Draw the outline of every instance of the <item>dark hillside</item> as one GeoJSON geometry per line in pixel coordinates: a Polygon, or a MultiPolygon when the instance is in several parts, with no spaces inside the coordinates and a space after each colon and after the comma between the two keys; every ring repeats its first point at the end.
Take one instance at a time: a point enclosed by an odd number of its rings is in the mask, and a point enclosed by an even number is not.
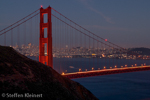
{"type": "Polygon", "coordinates": [[[89,91],[81,85],[78,83],[68,79],[64,77],[59,74],[54,70],[52,68],[42,64],[36,61],[30,59],[22,55],[13,49],[14,48],[8,47],[0,46],[0,88],[1,96],[3,92],[4,94],[5,92],[5,97],[2,98],[2,96],[0,97],[3,99],[7,99],[9,100],[11,98],[18,99],[35,99],[40,98],[38,99],[55,100],[97,100],[97,98],[89,91]],[[25,97],[25,93],[27,93],[34,94],[34,97],[25,97]],[[35,94],[39,95],[38,94],[42,94],[42,98],[40,95],[38,96],[40,97],[35,97],[35,94]],[[23,97],[17,97],[19,93],[23,95],[23,97]],[[14,96],[14,93],[16,93],[18,94],[14,96]],[[12,94],[11,97],[9,97],[10,95],[8,94],[12,94]]]}

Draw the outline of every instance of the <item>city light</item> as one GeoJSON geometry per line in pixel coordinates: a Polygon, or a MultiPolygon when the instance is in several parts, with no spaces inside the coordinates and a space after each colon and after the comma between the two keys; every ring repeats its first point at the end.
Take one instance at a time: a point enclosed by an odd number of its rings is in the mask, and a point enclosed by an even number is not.
{"type": "MultiPolygon", "coordinates": [[[[132,57],[128,56],[122,52],[121,53],[123,54],[116,54],[112,53],[115,52],[120,51],[113,48],[109,49],[105,48],[100,49],[96,48],[82,48],[84,47],[76,48],[78,47],[70,48],[63,48],[59,49],[55,47],[54,49],[53,47],[53,57],[58,58],[74,58],[78,57],[75,55],[82,55],[79,57],[84,58],[93,58],[97,57],[102,58],[112,58],[127,59],[137,59],[134,57],[130,58],[132,57]],[[100,52],[97,52],[98,51],[100,52]],[[95,53],[92,53],[93,52],[95,53]]],[[[24,45],[24,44],[21,46],[15,45],[17,46],[11,46],[20,53],[26,56],[39,56],[39,46],[34,45],[30,43],[27,44],[29,45],[24,45]]],[[[46,51],[44,52],[45,56],[49,54],[46,51]]]]}
{"type": "Polygon", "coordinates": [[[93,70],[94,70],[93,66],[92,69],[93,70]]]}
{"type": "Polygon", "coordinates": [[[79,72],[81,72],[81,69],[79,69],[79,72]]]}

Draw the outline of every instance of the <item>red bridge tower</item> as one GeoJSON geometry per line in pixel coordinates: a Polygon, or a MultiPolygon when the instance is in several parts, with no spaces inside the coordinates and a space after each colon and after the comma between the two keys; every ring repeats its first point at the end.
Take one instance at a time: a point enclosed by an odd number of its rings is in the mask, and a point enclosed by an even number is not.
{"type": "Polygon", "coordinates": [[[40,62],[49,66],[53,68],[53,62],[52,47],[52,29],[51,14],[51,7],[49,6],[48,8],[44,9],[41,7],[40,10],[40,32],[39,47],[39,62],[40,62]],[[44,14],[47,14],[47,23],[44,23],[44,14]],[[47,37],[44,37],[44,28],[47,28],[47,37]],[[47,44],[47,56],[45,53],[45,44],[47,44]]]}

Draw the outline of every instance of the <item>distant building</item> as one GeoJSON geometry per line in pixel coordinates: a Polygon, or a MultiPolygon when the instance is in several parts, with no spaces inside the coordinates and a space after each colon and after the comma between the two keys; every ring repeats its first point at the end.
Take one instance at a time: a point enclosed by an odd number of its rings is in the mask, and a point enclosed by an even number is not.
{"type": "Polygon", "coordinates": [[[31,48],[31,43],[28,43],[28,48],[31,48]]]}

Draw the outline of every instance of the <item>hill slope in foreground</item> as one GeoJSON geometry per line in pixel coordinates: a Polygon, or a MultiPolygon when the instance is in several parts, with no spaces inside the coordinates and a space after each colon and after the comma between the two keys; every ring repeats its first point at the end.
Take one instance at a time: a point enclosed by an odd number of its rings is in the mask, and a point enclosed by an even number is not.
{"type": "Polygon", "coordinates": [[[47,66],[39,62],[30,59],[22,55],[13,49],[14,48],[8,47],[0,46],[0,86],[1,98],[5,99],[11,98],[30,99],[38,99],[36,98],[51,100],[97,100],[97,98],[89,91],[81,85],[78,83],[68,79],[62,76],[50,67],[47,66]]]}

